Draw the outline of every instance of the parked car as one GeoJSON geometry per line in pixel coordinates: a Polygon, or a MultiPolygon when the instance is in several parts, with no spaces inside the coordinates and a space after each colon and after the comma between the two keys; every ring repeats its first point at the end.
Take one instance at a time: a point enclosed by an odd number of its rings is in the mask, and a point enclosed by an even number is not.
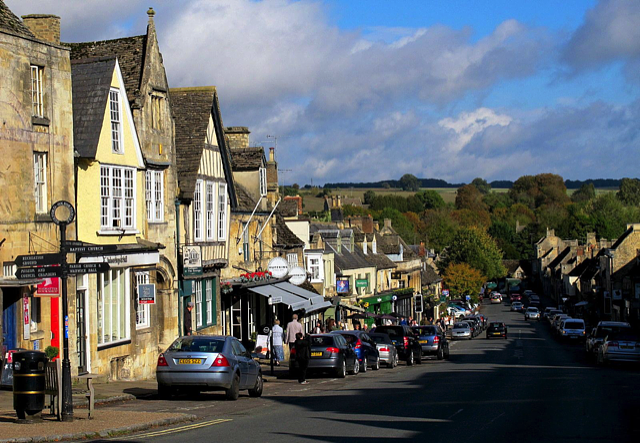
{"type": "Polygon", "coordinates": [[[468,323],[471,328],[473,338],[474,337],[480,334],[481,330],[481,326],[480,321],[475,318],[471,317],[466,317],[462,319],[459,321],[468,323]]]}
{"type": "Polygon", "coordinates": [[[626,331],[613,332],[606,337],[598,350],[597,361],[597,365],[604,365],[612,361],[625,362],[640,362],[640,338],[637,333],[626,331]]]}
{"type": "Polygon", "coordinates": [[[498,304],[502,303],[502,297],[499,295],[501,294],[493,294],[491,297],[491,303],[494,304],[498,304]]]}
{"type": "Polygon", "coordinates": [[[522,295],[517,293],[514,293],[510,295],[510,298],[511,302],[517,301],[521,301],[522,299],[522,295]]]}
{"type": "Polygon", "coordinates": [[[371,339],[366,331],[358,330],[348,331],[344,330],[332,331],[331,334],[338,334],[343,336],[346,340],[354,349],[360,364],[360,372],[366,372],[369,367],[375,370],[379,370],[380,366],[379,354],[375,342],[371,340],[371,339]]]}
{"type": "Polygon", "coordinates": [[[177,388],[195,391],[207,391],[224,390],[228,400],[235,400],[239,397],[239,390],[248,390],[249,395],[253,397],[261,397],[263,390],[263,382],[260,364],[254,360],[250,354],[235,337],[227,336],[217,336],[200,335],[181,337],[175,340],[164,353],[160,354],[157,361],[156,377],[158,384],[158,393],[161,398],[170,398],[177,388]]]}
{"type": "Polygon", "coordinates": [[[553,311],[559,311],[556,313],[561,313],[562,311],[557,309],[556,307],[546,307],[542,313],[541,314],[541,319],[546,319],[550,312],[553,311]]]}
{"type": "Polygon", "coordinates": [[[388,334],[396,348],[398,352],[399,358],[407,362],[407,365],[413,365],[414,362],[421,364],[422,362],[422,350],[417,336],[412,332],[410,327],[406,325],[382,325],[384,326],[379,326],[372,332],[388,334]]]}
{"type": "Polygon", "coordinates": [[[598,353],[598,349],[603,343],[605,338],[613,333],[623,332],[628,333],[632,332],[630,324],[626,322],[600,321],[597,325],[588,335],[585,342],[585,349],[587,353],[587,357],[595,359],[598,353]]]}
{"type": "Polygon", "coordinates": [[[551,310],[547,312],[545,316],[545,320],[550,324],[551,324],[555,316],[555,315],[562,314],[563,314],[563,311],[559,309],[551,309],[551,310]]]}
{"type": "Polygon", "coordinates": [[[448,306],[447,309],[447,314],[452,315],[456,318],[463,317],[465,316],[465,310],[457,306],[448,306]]]}
{"type": "Polygon", "coordinates": [[[343,336],[338,334],[315,334],[310,336],[311,351],[311,356],[308,367],[308,371],[324,371],[333,373],[336,377],[343,378],[346,376],[347,372],[354,375],[358,373],[360,369],[360,364],[358,360],[356,352],[343,336]]]}
{"type": "Polygon", "coordinates": [[[523,303],[519,302],[513,302],[510,309],[511,311],[515,311],[518,312],[523,311],[524,307],[523,303]]]}
{"type": "Polygon", "coordinates": [[[487,328],[486,333],[486,338],[488,339],[492,337],[503,337],[507,340],[507,335],[508,329],[505,323],[499,322],[490,322],[487,328]]]}
{"type": "Polygon", "coordinates": [[[370,338],[376,343],[377,350],[378,350],[381,363],[386,364],[390,368],[396,368],[399,359],[397,350],[391,339],[388,334],[382,333],[373,333],[369,333],[370,338]]]}
{"type": "Polygon", "coordinates": [[[438,360],[441,360],[449,357],[449,344],[444,333],[440,327],[433,325],[428,325],[426,326],[415,326],[411,328],[417,334],[422,351],[422,355],[431,355],[436,356],[438,360]]]}
{"type": "Polygon", "coordinates": [[[530,320],[534,319],[539,321],[540,319],[540,312],[537,307],[528,307],[524,312],[524,316],[525,320],[530,320]]]}
{"type": "Polygon", "coordinates": [[[452,330],[452,339],[472,339],[472,333],[471,326],[466,322],[458,322],[454,324],[452,330]]]}
{"type": "Polygon", "coordinates": [[[562,339],[566,338],[574,340],[579,339],[581,340],[586,338],[586,328],[584,320],[572,318],[569,318],[561,321],[558,330],[558,336],[562,339]]]}
{"type": "Polygon", "coordinates": [[[558,333],[559,328],[560,324],[561,321],[568,318],[572,318],[567,314],[558,314],[556,315],[555,315],[551,323],[552,333],[558,333]]]}

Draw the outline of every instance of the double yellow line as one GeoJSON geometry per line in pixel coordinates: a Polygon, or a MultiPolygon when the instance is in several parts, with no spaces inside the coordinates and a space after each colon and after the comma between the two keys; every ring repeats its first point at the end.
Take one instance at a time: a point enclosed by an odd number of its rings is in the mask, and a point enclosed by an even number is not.
{"type": "Polygon", "coordinates": [[[232,419],[217,419],[204,422],[197,423],[169,429],[145,433],[127,437],[121,437],[115,438],[120,441],[123,440],[133,440],[156,437],[160,436],[169,435],[174,433],[183,432],[196,429],[232,421],[232,419]]]}

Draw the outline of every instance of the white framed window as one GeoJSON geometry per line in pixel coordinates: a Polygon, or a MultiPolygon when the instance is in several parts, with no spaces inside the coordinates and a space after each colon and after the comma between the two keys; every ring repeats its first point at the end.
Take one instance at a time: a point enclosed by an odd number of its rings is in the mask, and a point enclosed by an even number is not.
{"type": "Polygon", "coordinates": [[[315,281],[320,280],[321,280],[320,267],[320,259],[318,258],[314,258],[310,257],[309,260],[309,271],[311,275],[311,279],[315,281]]]}
{"type": "Polygon", "coordinates": [[[141,272],[135,272],[136,280],[136,329],[140,329],[145,328],[150,326],[150,304],[141,304],[139,301],[139,286],[143,284],[149,284],[150,280],[149,271],[145,271],[141,272]]]}
{"type": "Polygon", "coordinates": [[[206,182],[205,204],[206,206],[206,234],[207,240],[216,240],[215,208],[215,183],[211,182],[206,182]]]}
{"type": "Polygon", "coordinates": [[[259,168],[260,195],[263,197],[267,195],[267,173],[266,168],[263,167],[259,168]]]}
{"type": "Polygon", "coordinates": [[[162,222],[164,219],[164,189],[163,182],[164,176],[162,171],[146,170],[145,191],[145,196],[147,216],[147,220],[151,222],[162,222]]]}
{"type": "Polygon", "coordinates": [[[203,206],[202,202],[203,192],[203,180],[197,180],[195,186],[193,205],[194,234],[194,239],[197,241],[203,241],[203,206]]]}
{"type": "Polygon", "coordinates": [[[218,186],[218,241],[225,241],[227,233],[227,187],[226,183],[219,183],[218,186]]]}
{"type": "Polygon", "coordinates": [[[97,319],[98,345],[102,345],[114,343],[130,339],[130,322],[129,318],[130,314],[130,293],[129,270],[115,268],[97,275],[97,319]]]}
{"type": "Polygon", "coordinates": [[[213,285],[216,280],[208,280],[206,286],[205,294],[206,308],[206,319],[207,325],[213,324],[213,285]]]}
{"type": "Polygon", "coordinates": [[[44,68],[40,66],[31,65],[31,81],[32,103],[32,115],[42,117],[44,109],[43,96],[43,78],[44,68]]]}
{"type": "Polygon", "coordinates": [[[34,152],[34,181],[35,203],[35,208],[37,213],[46,213],[49,209],[47,205],[47,153],[34,152]]]}
{"type": "Polygon", "coordinates": [[[295,253],[288,253],[287,256],[287,261],[289,265],[290,269],[291,268],[298,266],[298,255],[295,253]]]}
{"type": "Polygon", "coordinates": [[[122,139],[120,95],[119,90],[115,89],[110,89],[109,99],[111,126],[112,149],[113,153],[124,154],[122,139]]]}
{"type": "Polygon", "coordinates": [[[110,166],[102,165],[100,171],[101,205],[101,229],[106,230],[118,230],[135,229],[136,190],[135,169],[133,168],[110,166]]]}
{"type": "Polygon", "coordinates": [[[200,328],[203,324],[202,307],[202,280],[198,280],[194,282],[195,304],[196,320],[196,326],[200,328]]]}

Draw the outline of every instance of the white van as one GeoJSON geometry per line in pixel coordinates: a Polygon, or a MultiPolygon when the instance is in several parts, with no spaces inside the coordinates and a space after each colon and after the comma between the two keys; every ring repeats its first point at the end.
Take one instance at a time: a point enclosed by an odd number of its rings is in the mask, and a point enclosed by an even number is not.
{"type": "Polygon", "coordinates": [[[586,329],[584,321],[585,320],[573,318],[568,318],[561,321],[560,326],[558,330],[558,336],[563,339],[565,338],[574,340],[579,339],[586,339],[586,329]]]}

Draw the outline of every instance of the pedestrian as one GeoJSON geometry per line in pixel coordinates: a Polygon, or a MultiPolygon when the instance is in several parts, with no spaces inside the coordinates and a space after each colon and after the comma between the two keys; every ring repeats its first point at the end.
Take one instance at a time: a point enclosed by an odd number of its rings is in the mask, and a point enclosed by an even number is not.
{"type": "Polygon", "coordinates": [[[283,330],[280,324],[280,320],[276,318],[272,331],[274,359],[277,366],[280,366],[280,361],[284,361],[283,338],[283,330]]]}
{"type": "Polygon", "coordinates": [[[292,320],[287,324],[286,331],[286,341],[289,347],[290,353],[293,348],[296,340],[296,333],[303,333],[303,329],[302,325],[298,321],[298,315],[293,313],[292,320]]]}
{"type": "Polygon", "coordinates": [[[361,330],[361,326],[360,323],[356,322],[354,326],[354,330],[361,330]]]}
{"type": "Polygon", "coordinates": [[[186,308],[184,312],[184,331],[185,335],[189,336],[192,335],[192,311],[194,306],[194,302],[188,302],[186,308]]]}
{"type": "Polygon", "coordinates": [[[303,338],[303,333],[299,331],[296,335],[296,339],[294,345],[295,347],[296,361],[298,364],[298,380],[300,384],[309,384],[306,380],[306,374],[309,363],[310,357],[310,346],[309,337],[303,338]]]}
{"type": "Polygon", "coordinates": [[[367,332],[368,328],[367,324],[365,323],[364,322],[362,330],[366,332],[367,332]]]}
{"type": "Polygon", "coordinates": [[[408,319],[408,321],[407,323],[409,323],[407,324],[413,326],[413,319],[410,315],[408,319]]]}
{"type": "Polygon", "coordinates": [[[413,318],[410,322],[410,325],[413,326],[417,326],[418,324],[416,320],[414,319],[413,318]]]}
{"type": "Polygon", "coordinates": [[[335,320],[332,318],[330,318],[326,320],[327,324],[326,330],[328,333],[334,330],[335,328],[335,320]]]}
{"type": "Polygon", "coordinates": [[[429,317],[429,323],[427,324],[431,325],[435,324],[433,322],[433,317],[429,317]]]}
{"type": "Polygon", "coordinates": [[[315,334],[319,334],[324,333],[324,328],[322,327],[322,323],[319,319],[316,323],[316,326],[313,328],[312,333],[315,334]]]}
{"type": "Polygon", "coordinates": [[[405,317],[401,316],[400,319],[400,320],[399,324],[402,325],[407,325],[407,321],[406,321],[405,317]]]}

